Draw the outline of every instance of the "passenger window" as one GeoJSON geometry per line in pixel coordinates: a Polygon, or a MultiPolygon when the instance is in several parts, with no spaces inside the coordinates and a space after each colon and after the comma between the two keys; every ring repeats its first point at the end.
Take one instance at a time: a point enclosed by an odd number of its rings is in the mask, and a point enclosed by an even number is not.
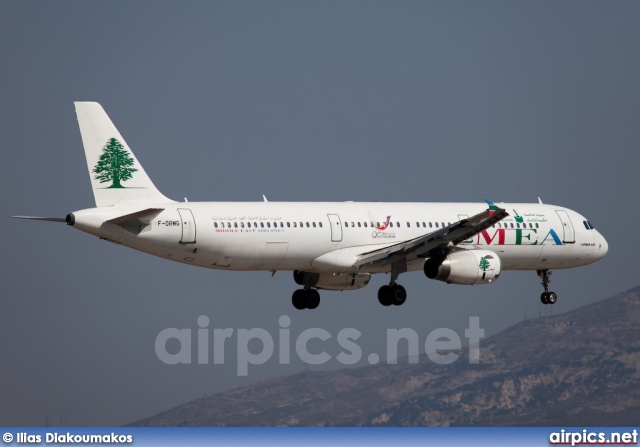
{"type": "Polygon", "coordinates": [[[435,224],[436,229],[437,228],[439,227],[438,222],[435,223],[435,224]]]}
{"type": "MultiPolygon", "coordinates": [[[[433,228],[432,222],[429,222],[429,228],[433,228]]],[[[424,222],[423,225],[424,227],[424,222]]]]}
{"type": "Polygon", "coordinates": [[[445,227],[445,223],[443,221],[442,223],[442,227],[444,228],[445,227]]]}
{"type": "Polygon", "coordinates": [[[297,223],[295,222],[293,222],[293,227],[296,228],[297,228],[297,223]]]}
{"type": "Polygon", "coordinates": [[[520,224],[518,223],[516,224],[517,228],[520,228],[520,224]]]}
{"type": "Polygon", "coordinates": [[[510,223],[511,228],[515,228],[514,227],[513,223],[510,223]]]}
{"type": "Polygon", "coordinates": [[[398,228],[400,228],[400,224],[398,221],[396,224],[398,228]]]}
{"type": "Polygon", "coordinates": [[[378,222],[376,222],[377,225],[375,226],[380,227],[380,223],[378,222]]]}
{"type": "Polygon", "coordinates": [[[260,222],[260,227],[263,228],[264,228],[264,223],[262,222],[260,222]]]}
{"type": "Polygon", "coordinates": [[[407,227],[410,228],[410,224],[411,223],[407,222],[407,227]]]}
{"type": "Polygon", "coordinates": [[[355,227],[355,226],[354,222],[351,222],[351,227],[355,227]]]}
{"type": "Polygon", "coordinates": [[[367,222],[364,222],[363,224],[366,229],[367,227],[367,222]]]}
{"type": "Polygon", "coordinates": [[[321,229],[322,227],[322,222],[319,222],[318,224],[321,229]]]}
{"type": "Polygon", "coordinates": [[[393,227],[393,222],[390,222],[389,224],[392,229],[393,227]]]}
{"type": "Polygon", "coordinates": [[[348,222],[345,222],[345,227],[348,227],[348,222]]]}
{"type": "Polygon", "coordinates": [[[537,223],[535,223],[535,227],[538,228],[539,228],[539,224],[537,223]]]}
{"type": "Polygon", "coordinates": [[[244,228],[245,226],[244,222],[241,223],[241,228],[244,228]]]}
{"type": "Polygon", "coordinates": [[[357,224],[360,229],[361,226],[361,222],[358,222],[357,224]]]}
{"type": "Polygon", "coordinates": [[[315,229],[316,226],[316,223],[314,222],[313,221],[312,225],[315,229]]]}
{"type": "Polygon", "coordinates": [[[308,221],[307,223],[306,221],[306,227],[308,228],[310,226],[308,221]]]}
{"type": "Polygon", "coordinates": [[[419,229],[420,225],[420,224],[417,220],[416,225],[419,229]]]}
{"type": "Polygon", "coordinates": [[[231,223],[229,222],[227,222],[227,228],[231,228],[231,223]]]}
{"type": "MultiPolygon", "coordinates": [[[[422,223],[423,228],[426,228],[426,224],[427,223],[423,222],[422,223]]],[[[431,223],[429,225],[431,228],[431,223]]]]}
{"type": "Polygon", "coordinates": [[[216,222],[214,222],[214,227],[217,228],[218,228],[218,223],[216,222]]]}

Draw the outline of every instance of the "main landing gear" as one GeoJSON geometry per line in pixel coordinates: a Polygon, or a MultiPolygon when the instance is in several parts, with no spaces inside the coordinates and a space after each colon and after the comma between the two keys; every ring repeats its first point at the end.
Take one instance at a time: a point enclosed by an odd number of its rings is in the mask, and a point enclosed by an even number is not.
{"type": "Polygon", "coordinates": [[[303,288],[295,290],[292,296],[292,303],[295,308],[299,310],[308,309],[315,309],[319,306],[320,300],[320,295],[317,289],[311,287],[316,285],[318,281],[318,274],[314,274],[301,271],[293,271],[294,281],[298,284],[303,286],[303,288]]]}
{"type": "Polygon", "coordinates": [[[399,274],[406,271],[406,262],[401,265],[399,264],[392,264],[390,283],[381,287],[378,292],[378,301],[384,306],[389,306],[393,305],[398,306],[403,305],[407,298],[407,293],[404,287],[396,283],[399,274]]]}
{"type": "Polygon", "coordinates": [[[320,296],[319,292],[315,289],[312,288],[296,289],[292,296],[292,303],[295,308],[299,310],[306,309],[313,309],[317,308],[320,302],[320,296]]]}
{"type": "Polygon", "coordinates": [[[552,272],[548,270],[538,270],[537,272],[542,281],[543,286],[545,291],[541,295],[541,302],[544,304],[554,304],[557,300],[557,296],[555,292],[551,292],[548,290],[550,281],[550,277],[552,272]]]}
{"type": "Polygon", "coordinates": [[[404,287],[398,284],[392,283],[394,284],[386,285],[382,286],[378,291],[378,299],[380,303],[384,306],[396,305],[397,306],[403,305],[407,298],[407,293],[404,287]]]}

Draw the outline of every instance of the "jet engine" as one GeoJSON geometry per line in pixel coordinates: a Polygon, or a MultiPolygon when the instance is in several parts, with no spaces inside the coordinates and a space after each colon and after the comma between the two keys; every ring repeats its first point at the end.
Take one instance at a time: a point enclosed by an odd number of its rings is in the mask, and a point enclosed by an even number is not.
{"type": "Polygon", "coordinates": [[[448,254],[445,256],[434,256],[425,261],[424,268],[425,275],[429,278],[454,284],[469,285],[490,283],[499,277],[501,270],[501,261],[498,255],[494,252],[487,250],[459,250],[448,254]]]}
{"type": "Polygon", "coordinates": [[[319,289],[332,290],[356,290],[364,287],[369,283],[371,276],[369,273],[338,273],[334,274],[328,273],[314,273],[298,271],[293,272],[295,282],[300,285],[306,285],[319,289]]]}

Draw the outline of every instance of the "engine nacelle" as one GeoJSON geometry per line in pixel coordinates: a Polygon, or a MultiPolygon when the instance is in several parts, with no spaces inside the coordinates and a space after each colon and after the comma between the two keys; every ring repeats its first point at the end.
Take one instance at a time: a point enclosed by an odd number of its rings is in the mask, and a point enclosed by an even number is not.
{"type": "Polygon", "coordinates": [[[487,250],[461,250],[453,252],[442,258],[433,257],[428,259],[424,265],[424,270],[425,274],[428,278],[455,284],[469,285],[490,283],[499,277],[501,270],[501,261],[498,255],[494,252],[487,250]]]}
{"type": "Polygon", "coordinates": [[[368,273],[339,273],[333,274],[304,272],[300,271],[293,272],[295,282],[300,285],[305,285],[305,281],[308,286],[328,290],[355,290],[365,287],[369,282],[372,276],[368,273]]]}

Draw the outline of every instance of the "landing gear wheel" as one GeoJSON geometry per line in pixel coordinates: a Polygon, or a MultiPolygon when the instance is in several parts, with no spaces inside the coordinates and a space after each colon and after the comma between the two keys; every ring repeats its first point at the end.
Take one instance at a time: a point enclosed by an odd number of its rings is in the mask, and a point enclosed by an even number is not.
{"type": "Polygon", "coordinates": [[[320,296],[319,292],[315,289],[310,289],[306,290],[306,305],[307,309],[316,309],[318,306],[320,302],[320,296]]]}
{"type": "Polygon", "coordinates": [[[555,304],[557,300],[557,295],[553,292],[548,292],[547,295],[547,300],[549,304],[555,304]]]}
{"type": "Polygon", "coordinates": [[[407,298],[407,294],[405,288],[398,284],[394,284],[396,285],[390,286],[390,293],[389,293],[391,300],[390,300],[393,305],[398,306],[403,305],[407,298]]]}
{"type": "Polygon", "coordinates": [[[388,285],[383,285],[378,291],[378,299],[381,305],[385,306],[390,306],[392,303],[390,295],[390,291],[391,287],[388,285]]]}
{"type": "Polygon", "coordinates": [[[542,304],[546,304],[545,305],[549,304],[549,299],[548,292],[543,292],[541,295],[541,300],[542,304]]]}
{"type": "Polygon", "coordinates": [[[292,303],[295,308],[299,310],[302,310],[306,308],[305,291],[302,289],[299,289],[295,290],[292,296],[292,303]]]}

